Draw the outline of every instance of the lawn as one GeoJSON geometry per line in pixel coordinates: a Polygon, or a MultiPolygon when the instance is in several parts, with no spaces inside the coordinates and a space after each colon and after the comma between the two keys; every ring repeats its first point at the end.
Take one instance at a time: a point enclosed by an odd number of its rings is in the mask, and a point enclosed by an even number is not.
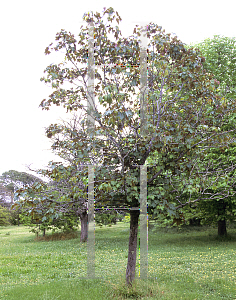
{"type": "MultiPolygon", "coordinates": [[[[87,273],[87,246],[79,242],[79,237],[74,239],[54,241],[34,241],[35,237],[27,227],[19,226],[0,227],[0,299],[36,300],[97,299],[168,299],[172,300],[183,299],[189,300],[216,299],[236,299],[236,229],[227,229],[231,239],[221,241],[216,239],[217,229],[213,228],[173,230],[167,231],[163,229],[149,231],[148,246],[148,265],[150,278],[147,283],[137,279],[133,288],[128,290],[125,285],[125,273],[127,261],[127,252],[129,232],[129,224],[120,222],[112,227],[96,228],[95,246],[96,262],[96,279],[86,279],[87,273]]],[[[135,273],[137,278],[139,273],[138,266],[135,273]]]]}

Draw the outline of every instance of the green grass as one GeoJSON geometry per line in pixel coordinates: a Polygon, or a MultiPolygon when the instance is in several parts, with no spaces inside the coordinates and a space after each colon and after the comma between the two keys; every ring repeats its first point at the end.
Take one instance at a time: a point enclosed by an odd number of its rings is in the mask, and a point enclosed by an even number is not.
{"type": "MultiPolygon", "coordinates": [[[[182,299],[190,300],[215,299],[236,299],[236,229],[227,229],[231,239],[221,240],[216,239],[217,228],[207,228],[191,230],[184,229],[180,231],[159,229],[158,231],[150,231],[148,242],[148,265],[150,278],[147,283],[137,279],[132,289],[128,289],[125,284],[125,273],[126,269],[129,232],[129,224],[119,223],[111,227],[96,228],[95,246],[96,260],[96,279],[91,280],[81,278],[87,276],[87,245],[79,243],[79,237],[74,239],[58,241],[35,241],[35,235],[28,232],[28,227],[19,226],[0,227],[0,299],[35,300],[45,299],[49,300],[86,299],[167,299],[173,300],[182,299]]],[[[137,278],[139,273],[138,266],[135,273],[137,278]]]]}

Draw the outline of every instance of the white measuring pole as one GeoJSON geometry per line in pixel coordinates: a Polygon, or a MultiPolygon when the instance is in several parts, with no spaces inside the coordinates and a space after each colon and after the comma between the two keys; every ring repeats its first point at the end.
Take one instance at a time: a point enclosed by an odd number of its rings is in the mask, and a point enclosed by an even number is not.
{"type": "MultiPolygon", "coordinates": [[[[147,202],[147,166],[143,165],[140,168],[140,279],[147,279],[148,273],[148,225],[147,202]]],[[[144,23],[142,23],[142,27],[140,57],[140,109],[141,125],[140,130],[141,136],[145,137],[148,133],[147,128],[147,25],[144,23]]]]}
{"type": "MultiPolygon", "coordinates": [[[[94,166],[90,165],[88,167],[88,227],[87,250],[87,278],[95,278],[95,234],[94,211],[94,166]]],[[[94,136],[95,126],[95,121],[93,112],[95,111],[95,105],[94,100],[95,102],[94,91],[94,77],[95,72],[94,55],[94,27],[93,22],[89,22],[90,27],[88,34],[88,80],[87,103],[87,132],[88,136],[94,136]]]]}

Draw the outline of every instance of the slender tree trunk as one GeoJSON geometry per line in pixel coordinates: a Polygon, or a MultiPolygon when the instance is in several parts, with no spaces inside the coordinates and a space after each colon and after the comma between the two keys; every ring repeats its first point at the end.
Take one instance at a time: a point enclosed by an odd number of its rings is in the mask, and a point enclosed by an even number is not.
{"type": "Polygon", "coordinates": [[[227,236],[226,224],[226,220],[225,219],[223,220],[219,220],[218,223],[218,236],[227,236]]]}
{"type": "Polygon", "coordinates": [[[130,211],[130,232],[129,241],[128,260],[126,272],[126,284],[132,286],[132,283],[135,277],[136,257],[137,243],[138,223],[140,211],[138,210],[132,210],[134,211],[130,211]]]}
{"type": "Polygon", "coordinates": [[[83,210],[79,213],[79,214],[81,222],[81,229],[80,242],[85,242],[87,241],[88,231],[88,217],[87,210],[85,209],[83,210]]]}
{"type": "Polygon", "coordinates": [[[43,232],[43,237],[45,237],[46,229],[44,227],[43,232]]]}

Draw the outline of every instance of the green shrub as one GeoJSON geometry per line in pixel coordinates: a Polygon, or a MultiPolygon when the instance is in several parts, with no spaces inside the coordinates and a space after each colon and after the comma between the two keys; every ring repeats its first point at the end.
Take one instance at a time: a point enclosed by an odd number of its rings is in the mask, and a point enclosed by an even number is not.
{"type": "Polygon", "coordinates": [[[95,221],[97,225],[101,226],[105,225],[111,226],[112,224],[116,224],[117,214],[117,212],[112,210],[107,210],[109,211],[101,212],[97,212],[95,215],[95,221]]]}
{"type": "Polygon", "coordinates": [[[74,211],[70,211],[66,213],[51,214],[45,213],[37,214],[33,213],[33,214],[29,213],[29,208],[24,209],[26,210],[20,213],[20,224],[31,227],[30,232],[31,232],[35,233],[38,238],[39,233],[41,232],[44,237],[47,230],[48,231],[52,230],[52,233],[59,232],[57,231],[64,233],[72,232],[77,230],[79,221],[78,220],[76,213],[74,211]]]}
{"type": "Polygon", "coordinates": [[[15,209],[10,209],[10,216],[9,221],[11,225],[18,225],[18,220],[20,217],[20,211],[15,209]]]}
{"type": "Polygon", "coordinates": [[[130,221],[130,214],[126,214],[126,215],[123,220],[124,223],[129,223],[130,221]]]}
{"type": "Polygon", "coordinates": [[[3,206],[0,205],[0,226],[6,226],[10,224],[9,220],[10,216],[10,213],[8,209],[3,207],[3,206]]]}
{"type": "Polygon", "coordinates": [[[117,217],[120,222],[124,219],[124,216],[121,214],[119,212],[117,217]]]}
{"type": "Polygon", "coordinates": [[[19,214],[20,224],[27,226],[31,226],[29,225],[33,224],[32,218],[31,215],[26,215],[28,214],[23,212],[19,214]]]}

